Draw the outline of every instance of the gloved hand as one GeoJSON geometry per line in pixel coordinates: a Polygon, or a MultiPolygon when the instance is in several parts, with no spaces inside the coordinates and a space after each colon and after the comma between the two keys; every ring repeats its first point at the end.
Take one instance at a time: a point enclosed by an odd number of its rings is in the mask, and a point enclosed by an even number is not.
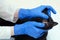
{"type": "Polygon", "coordinates": [[[42,37],[41,36],[45,33],[43,32],[47,32],[47,30],[44,30],[36,27],[44,27],[45,25],[46,24],[42,23],[31,21],[27,21],[29,22],[26,22],[22,24],[16,24],[14,28],[14,35],[21,35],[25,34],[30,36],[34,38],[42,37]]]}
{"type": "Polygon", "coordinates": [[[45,5],[41,5],[41,6],[31,9],[20,9],[18,13],[18,17],[21,19],[23,19],[28,18],[26,19],[36,18],[36,17],[48,19],[49,17],[45,14],[42,12],[46,7],[48,10],[48,15],[51,15],[51,10],[55,15],[56,13],[56,11],[50,6],[45,5]]]}

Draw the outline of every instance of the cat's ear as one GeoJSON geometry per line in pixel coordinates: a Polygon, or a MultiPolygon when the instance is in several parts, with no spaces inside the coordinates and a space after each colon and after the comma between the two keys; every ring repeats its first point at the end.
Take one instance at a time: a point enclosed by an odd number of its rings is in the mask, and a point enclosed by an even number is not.
{"type": "Polygon", "coordinates": [[[59,23],[55,22],[52,22],[54,23],[51,25],[55,26],[59,23]]]}

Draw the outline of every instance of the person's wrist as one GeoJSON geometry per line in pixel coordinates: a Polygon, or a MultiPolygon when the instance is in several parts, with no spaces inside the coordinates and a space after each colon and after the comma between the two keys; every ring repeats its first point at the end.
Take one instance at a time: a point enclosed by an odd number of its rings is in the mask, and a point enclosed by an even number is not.
{"type": "Polygon", "coordinates": [[[14,18],[13,20],[15,23],[18,19],[18,10],[16,10],[14,14],[14,18]]]}
{"type": "Polygon", "coordinates": [[[18,10],[16,10],[14,14],[14,17],[18,17],[18,10]]]}
{"type": "Polygon", "coordinates": [[[14,34],[14,27],[11,27],[11,36],[15,35],[14,34]]]}

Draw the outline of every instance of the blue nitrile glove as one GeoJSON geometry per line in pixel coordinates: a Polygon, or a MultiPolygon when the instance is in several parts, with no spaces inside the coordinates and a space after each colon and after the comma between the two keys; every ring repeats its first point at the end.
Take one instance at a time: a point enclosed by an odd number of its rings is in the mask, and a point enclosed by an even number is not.
{"type": "Polygon", "coordinates": [[[41,5],[41,6],[31,9],[20,9],[18,13],[18,17],[21,19],[25,19],[26,18],[28,19],[38,17],[42,18],[40,17],[47,19],[48,19],[48,16],[42,12],[46,7],[48,10],[48,15],[51,15],[51,10],[55,15],[56,13],[56,12],[51,6],[45,5],[41,5]]]}
{"type": "Polygon", "coordinates": [[[25,34],[30,36],[34,38],[42,37],[41,36],[45,33],[43,32],[47,32],[47,30],[44,30],[36,27],[44,27],[45,25],[46,24],[42,23],[31,21],[27,21],[29,22],[26,22],[22,24],[16,24],[14,28],[14,35],[21,35],[25,34]]]}

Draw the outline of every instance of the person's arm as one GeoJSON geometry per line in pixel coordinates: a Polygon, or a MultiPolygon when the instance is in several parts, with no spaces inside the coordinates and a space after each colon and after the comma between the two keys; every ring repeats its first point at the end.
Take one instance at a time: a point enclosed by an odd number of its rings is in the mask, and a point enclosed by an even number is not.
{"type": "Polygon", "coordinates": [[[10,39],[12,35],[13,37],[14,33],[14,27],[12,26],[13,27],[9,26],[11,27],[5,26],[7,27],[3,26],[1,27],[0,25],[0,39],[10,39]]]}
{"type": "Polygon", "coordinates": [[[23,34],[26,34],[32,37],[37,38],[40,36],[41,37],[45,31],[46,32],[46,30],[43,30],[43,29],[39,29],[39,27],[42,27],[43,28],[45,25],[44,23],[39,23],[39,22],[29,21],[22,24],[16,24],[16,25],[14,25],[14,27],[12,26],[12,27],[9,27],[7,26],[5,27],[4,25],[3,27],[0,27],[0,39],[9,39],[10,37],[14,35],[23,35],[23,34]],[[27,25],[27,24],[29,24],[27,25]],[[38,26],[36,27],[36,26],[38,26]],[[41,34],[42,33],[42,34],[41,34]],[[40,34],[41,34],[41,35],[40,34]]]}
{"type": "Polygon", "coordinates": [[[7,1],[1,1],[0,6],[0,18],[5,19],[3,20],[9,21],[15,23],[18,19],[16,15],[15,16],[17,8],[15,7],[13,6],[15,5],[11,5],[8,3],[5,2],[7,1]]]}

